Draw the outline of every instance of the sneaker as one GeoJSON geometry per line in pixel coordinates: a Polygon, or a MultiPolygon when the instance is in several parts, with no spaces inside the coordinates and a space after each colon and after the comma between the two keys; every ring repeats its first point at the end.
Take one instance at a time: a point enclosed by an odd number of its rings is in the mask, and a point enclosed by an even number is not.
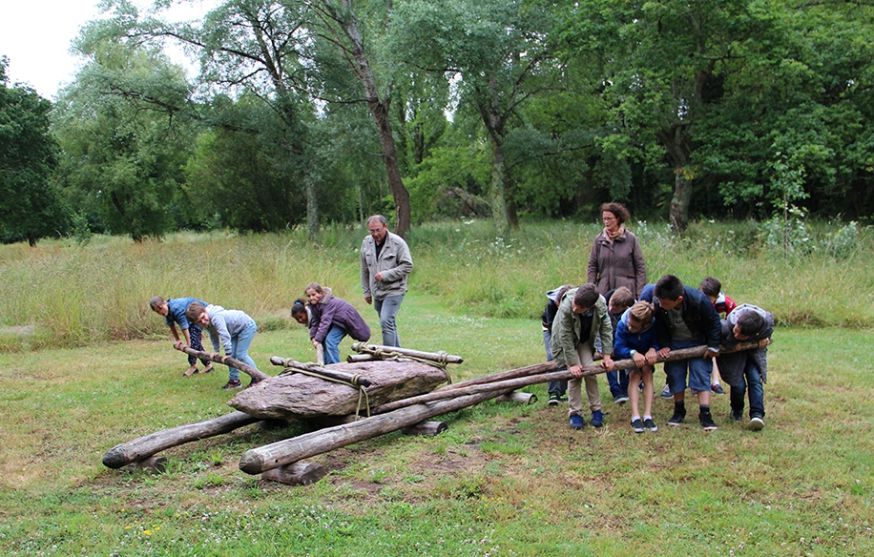
{"type": "Polygon", "coordinates": [[[684,407],[679,407],[675,405],[674,414],[669,418],[667,422],[669,426],[680,426],[683,422],[686,415],[686,411],[684,407]]]}
{"type": "Polygon", "coordinates": [[[730,413],[730,419],[735,422],[738,422],[742,420],[743,416],[743,409],[738,410],[732,409],[730,413]]]}
{"type": "Polygon", "coordinates": [[[664,399],[672,399],[673,397],[669,385],[666,384],[664,388],[660,393],[660,397],[664,399]]]}
{"type": "Polygon", "coordinates": [[[577,414],[572,414],[569,418],[569,424],[572,429],[577,430],[581,430],[585,427],[585,423],[584,419],[581,415],[577,414]]]}
{"type": "Polygon", "coordinates": [[[242,387],[241,381],[237,380],[229,380],[222,388],[223,390],[227,390],[238,389],[242,387]]]}
{"type": "Polygon", "coordinates": [[[557,406],[560,402],[560,396],[556,394],[553,393],[549,395],[548,402],[547,401],[548,406],[557,406]]]}
{"type": "Polygon", "coordinates": [[[763,418],[759,416],[753,416],[750,421],[748,426],[750,430],[755,431],[759,431],[763,429],[765,425],[763,418]]]}
{"type": "Polygon", "coordinates": [[[185,377],[190,377],[193,375],[198,373],[198,368],[194,365],[192,365],[184,371],[182,375],[185,377]]]}
{"type": "Polygon", "coordinates": [[[723,388],[720,384],[716,384],[711,386],[711,391],[716,394],[719,395],[724,395],[725,393],[724,389],[723,388]]]}
{"type": "Polygon", "coordinates": [[[203,374],[207,374],[213,371],[214,368],[212,364],[208,364],[201,372],[203,374]]]}
{"type": "Polygon", "coordinates": [[[718,429],[711,416],[710,412],[705,413],[699,413],[699,421],[704,431],[710,431],[718,429]]]}
{"type": "Polygon", "coordinates": [[[644,422],[639,418],[635,418],[635,419],[631,421],[631,427],[635,433],[643,433],[645,430],[644,422]]]}
{"type": "Polygon", "coordinates": [[[597,410],[592,412],[591,423],[594,427],[599,428],[603,426],[603,414],[601,410],[597,410]]]}
{"type": "Polygon", "coordinates": [[[658,430],[658,426],[657,426],[652,418],[646,418],[648,419],[644,420],[643,425],[648,431],[653,432],[657,432],[658,430]]]}
{"type": "Polygon", "coordinates": [[[629,400],[628,396],[624,395],[619,395],[614,397],[614,403],[620,405],[624,404],[625,403],[629,400]]]}

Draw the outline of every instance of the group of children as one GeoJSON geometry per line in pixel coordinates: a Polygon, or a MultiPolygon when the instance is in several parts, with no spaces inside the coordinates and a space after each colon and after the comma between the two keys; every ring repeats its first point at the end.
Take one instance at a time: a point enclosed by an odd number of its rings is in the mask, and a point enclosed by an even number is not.
{"type": "MultiPolygon", "coordinates": [[[[764,386],[767,376],[767,346],[774,327],[773,315],[752,304],[737,305],[721,291],[719,280],[709,276],[698,289],[686,286],[674,275],[664,275],[657,283],[645,285],[637,301],[629,288],[621,287],[602,296],[591,282],[578,287],[564,286],[548,292],[542,323],[547,358],[567,367],[573,377],[567,381],[553,381],[548,385],[549,405],[557,405],[567,392],[569,424],[574,429],[583,429],[586,423],[582,412],[582,386],[584,382],[593,427],[603,427],[604,419],[597,378],[591,369],[598,358],[606,371],[613,400],[617,403],[631,402],[631,427],[636,433],[659,430],[653,416],[654,370],[657,360],[665,360],[666,388],[675,405],[667,424],[673,426],[681,425],[686,417],[685,396],[687,385],[698,398],[699,421],[704,430],[717,429],[710,410],[710,393],[717,390],[719,373],[730,388],[731,419],[742,420],[746,393],[749,397],[749,428],[757,431],[764,427],[764,386]],[[670,360],[671,351],[706,345],[705,356],[670,360]],[[757,348],[722,354],[719,348],[733,349],[738,343],[756,341],[757,348]],[[632,359],[635,366],[628,370],[614,370],[614,359],[632,359]]],[[[187,345],[202,352],[201,329],[206,328],[216,353],[222,346],[225,354],[250,366],[257,367],[247,352],[258,330],[255,321],[243,311],[228,309],[192,297],[167,299],[155,295],[150,301],[151,309],[165,318],[175,343],[182,343],[177,325],[187,345]]],[[[334,295],[330,288],[312,282],[305,289],[305,298],[296,299],[290,311],[293,319],[309,327],[310,339],[322,364],[340,363],[339,344],[346,335],[360,341],[368,341],[372,331],[352,304],[334,295]]],[[[211,372],[211,362],[203,358],[204,370],[199,370],[195,356],[189,356],[189,366],[182,375],[211,372]]],[[[242,388],[238,369],[229,366],[229,378],[223,389],[242,388]]]]}
{"type": "MultiPolygon", "coordinates": [[[[215,352],[223,348],[225,354],[252,367],[258,368],[247,352],[257,332],[257,323],[243,311],[226,309],[194,297],[168,298],[153,296],[149,303],[152,310],[165,317],[174,343],[181,343],[179,329],[184,337],[184,344],[195,350],[203,351],[201,338],[202,328],[206,328],[215,352]]],[[[317,359],[320,364],[340,363],[339,344],[346,334],[359,341],[368,341],[372,332],[364,319],[350,303],[334,295],[329,287],[323,287],[316,283],[310,283],[305,290],[306,299],[300,297],[292,304],[291,315],[296,321],[309,327],[311,341],[317,352],[317,359]]],[[[188,355],[189,367],[182,373],[186,378],[198,373],[210,373],[213,368],[211,361],[203,358],[203,371],[197,367],[197,357],[188,355]]],[[[242,387],[237,367],[229,366],[229,378],[223,389],[236,389],[242,387]]]]}
{"type": "Polygon", "coordinates": [[[718,381],[720,374],[730,388],[731,419],[742,420],[746,391],[749,395],[749,429],[760,430],[764,427],[764,385],[767,373],[767,346],[774,327],[773,315],[752,304],[737,305],[721,291],[720,281],[708,276],[698,289],[687,286],[676,276],[666,274],[657,283],[645,285],[637,301],[629,289],[621,287],[604,295],[599,294],[592,283],[576,287],[564,286],[548,292],[542,323],[547,358],[567,367],[573,378],[566,382],[553,381],[548,385],[549,405],[557,405],[567,391],[569,424],[572,429],[583,429],[585,422],[582,412],[581,387],[584,380],[593,427],[602,427],[604,419],[596,375],[589,370],[600,356],[615,403],[631,402],[631,428],[637,433],[659,430],[652,415],[654,366],[657,360],[663,360],[667,381],[665,389],[674,403],[674,410],[667,423],[672,426],[680,426],[686,417],[685,396],[687,385],[698,398],[700,424],[705,431],[717,429],[710,410],[710,392],[724,393],[718,381]],[[706,345],[704,357],[670,360],[671,351],[706,345]],[[731,349],[741,342],[758,342],[756,349],[720,354],[720,346],[731,349]],[[635,366],[629,370],[614,371],[614,359],[632,359],[635,366]],[[642,392],[644,412],[638,411],[642,392]]]}

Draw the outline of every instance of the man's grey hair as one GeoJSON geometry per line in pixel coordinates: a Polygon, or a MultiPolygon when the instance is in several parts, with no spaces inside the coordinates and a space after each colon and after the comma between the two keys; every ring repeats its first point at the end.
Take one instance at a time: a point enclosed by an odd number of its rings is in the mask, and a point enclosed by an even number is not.
{"type": "Polygon", "coordinates": [[[368,226],[371,222],[376,221],[383,225],[388,225],[388,221],[387,221],[386,217],[380,214],[376,214],[371,216],[367,219],[366,223],[368,226]]]}

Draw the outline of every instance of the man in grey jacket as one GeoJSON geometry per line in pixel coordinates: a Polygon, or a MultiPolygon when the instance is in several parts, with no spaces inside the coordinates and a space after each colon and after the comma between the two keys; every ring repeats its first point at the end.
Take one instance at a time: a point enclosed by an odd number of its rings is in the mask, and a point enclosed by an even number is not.
{"type": "Polygon", "coordinates": [[[373,215],[366,220],[369,234],[363,241],[360,252],[361,262],[361,283],[366,303],[373,304],[379,316],[384,346],[400,346],[396,323],[396,317],[407,289],[407,278],[414,266],[407,243],[399,236],[389,232],[386,218],[381,215],[373,215]]]}

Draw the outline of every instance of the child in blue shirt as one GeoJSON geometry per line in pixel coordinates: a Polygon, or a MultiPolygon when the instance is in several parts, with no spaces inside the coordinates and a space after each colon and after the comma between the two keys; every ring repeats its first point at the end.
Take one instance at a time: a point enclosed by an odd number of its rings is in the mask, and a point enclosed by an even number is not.
{"type": "MultiPolygon", "coordinates": [[[[205,301],[191,297],[185,297],[166,300],[159,296],[153,296],[149,303],[151,309],[160,315],[164,316],[172,337],[175,343],[181,340],[177,327],[181,330],[187,345],[196,350],[203,351],[201,336],[202,331],[199,325],[195,323],[190,323],[186,316],[186,312],[191,303],[196,302],[204,306],[209,305],[205,301]]],[[[196,365],[197,358],[188,354],[189,367],[183,372],[183,376],[188,377],[200,372],[196,365]]],[[[201,359],[204,366],[202,373],[209,373],[214,368],[209,360],[201,359]]]]}
{"type": "Polygon", "coordinates": [[[614,358],[632,358],[637,367],[629,370],[629,384],[633,386],[628,391],[632,413],[631,426],[636,433],[642,433],[645,429],[654,432],[659,430],[652,417],[653,387],[653,373],[659,347],[654,328],[654,305],[648,302],[640,301],[635,303],[623,313],[617,324],[614,339],[614,358]],[[639,392],[636,386],[643,380],[644,409],[643,420],[639,412],[639,392]]]}

